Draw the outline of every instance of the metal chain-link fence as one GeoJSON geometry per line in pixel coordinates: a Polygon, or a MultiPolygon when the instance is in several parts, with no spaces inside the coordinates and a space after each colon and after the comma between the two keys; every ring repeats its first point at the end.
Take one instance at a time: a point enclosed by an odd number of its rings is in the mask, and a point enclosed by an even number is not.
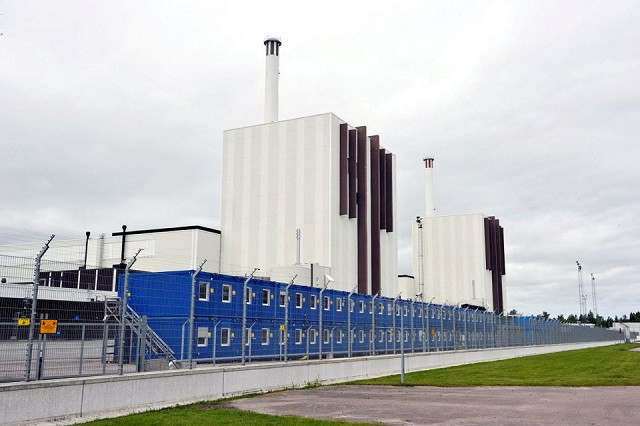
{"type": "Polygon", "coordinates": [[[89,266],[75,250],[56,247],[57,253],[48,261],[48,242],[39,253],[0,254],[0,382],[107,374],[120,374],[170,368],[189,368],[223,362],[284,361],[304,359],[463,350],[480,350],[488,348],[615,340],[621,337],[616,331],[561,323],[539,317],[498,315],[470,307],[438,305],[417,300],[404,300],[350,293],[324,288],[298,286],[251,277],[237,277],[196,271],[144,272],[134,270],[137,255],[113,267],[89,266]]]}

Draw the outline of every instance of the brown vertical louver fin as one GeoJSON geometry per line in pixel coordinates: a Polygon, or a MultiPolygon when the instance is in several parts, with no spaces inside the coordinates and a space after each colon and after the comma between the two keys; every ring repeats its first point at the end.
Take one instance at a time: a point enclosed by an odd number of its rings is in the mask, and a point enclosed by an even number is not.
{"type": "Polygon", "coordinates": [[[387,232],[393,232],[394,228],[393,205],[393,159],[391,153],[386,153],[385,157],[386,169],[386,228],[387,232]]]}
{"type": "Polygon", "coordinates": [[[380,157],[379,153],[380,149],[379,136],[374,134],[370,139],[370,188],[371,192],[370,196],[371,204],[371,288],[371,294],[376,294],[380,292],[381,273],[380,256],[380,188],[381,184],[380,177],[380,157]]]}
{"type": "Polygon", "coordinates": [[[485,249],[486,265],[487,269],[491,271],[492,281],[492,297],[494,313],[499,314],[504,310],[504,304],[502,286],[502,277],[505,273],[505,259],[504,250],[503,229],[495,217],[491,216],[484,219],[485,237],[485,249]]]}
{"type": "Polygon", "coordinates": [[[349,219],[357,217],[357,201],[356,197],[357,189],[357,173],[356,169],[357,159],[357,130],[353,129],[348,131],[348,211],[349,219]]]}
{"type": "Polygon", "coordinates": [[[386,205],[387,201],[386,194],[386,168],[385,153],[385,149],[381,148],[379,152],[380,178],[380,229],[386,229],[386,205]]]}
{"type": "Polygon", "coordinates": [[[490,229],[489,218],[484,217],[484,222],[485,245],[485,257],[486,267],[484,267],[488,270],[491,270],[490,243],[490,229]]]}
{"type": "Polygon", "coordinates": [[[367,154],[367,138],[365,126],[356,127],[357,131],[357,190],[357,238],[358,242],[357,246],[358,250],[358,293],[366,294],[368,289],[368,262],[367,213],[367,164],[366,160],[367,154]]]}
{"type": "Polygon", "coordinates": [[[348,213],[348,127],[347,123],[341,123],[340,127],[339,166],[339,214],[344,215],[348,213]]]}
{"type": "Polygon", "coordinates": [[[502,275],[506,275],[505,258],[504,243],[504,239],[503,228],[499,226],[500,245],[499,249],[501,254],[501,267],[502,265],[501,271],[500,271],[502,275]]]}

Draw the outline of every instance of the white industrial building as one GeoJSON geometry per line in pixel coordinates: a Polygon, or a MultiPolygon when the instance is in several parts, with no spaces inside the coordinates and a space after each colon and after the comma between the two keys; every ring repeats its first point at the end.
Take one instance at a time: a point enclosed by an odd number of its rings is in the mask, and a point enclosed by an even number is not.
{"type": "Polygon", "coordinates": [[[394,295],[397,289],[397,238],[393,226],[396,215],[395,156],[381,147],[378,135],[368,135],[366,126],[355,127],[331,113],[278,121],[278,85],[280,40],[266,39],[265,123],[224,131],[223,148],[221,209],[222,249],[221,272],[236,275],[248,273],[259,267],[258,275],[289,282],[295,274],[297,284],[323,285],[324,274],[333,278],[332,288],[349,291],[356,287],[359,293],[394,295]],[[312,265],[316,270],[312,281],[312,265]]]}
{"type": "MultiPolygon", "coordinates": [[[[423,294],[424,299],[428,300],[432,298],[435,303],[442,303],[483,308],[499,314],[505,310],[504,300],[506,291],[503,231],[498,219],[478,213],[440,216],[434,215],[433,180],[433,158],[425,158],[425,216],[417,218],[412,227],[413,267],[414,278],[413,287],[414,294],[423,294]]],[[[411,282],[406,282],[405,287],[411,292],[411,282]]]]}
{"type": "MultiPolygon", "coordinates": [[[[220,231],[200,226],[185,226],[180,227],[127,231],[123,226],[123,231],[92,238],[66,240],[54,239],[51,243],[45,257],[44,262],[40,279],[41,288],[40,297],[44,299],[86,301],[116,296],[116,272],[141,249],[133,269],[152,272],[195,269],[207,258],[202,270],[209,272],[220,272],[220,231]],[[55,288],[64,288],[65,292],[56,292],[55,288]]],[[[0,297],[16,297],[23,293],[23,297],[30,297],[30,287],[24,287],[23,283],[31,281],[34,255],[40,251],[45,241],[39,243],[10,245],[0,247],[0,277],[3,281],[0,291],[0,297]]]]}

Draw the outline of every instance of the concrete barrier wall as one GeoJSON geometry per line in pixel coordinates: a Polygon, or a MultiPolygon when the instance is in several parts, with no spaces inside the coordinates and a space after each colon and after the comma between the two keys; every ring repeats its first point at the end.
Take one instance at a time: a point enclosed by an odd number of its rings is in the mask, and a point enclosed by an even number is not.
{"type": "MultiPolygon", "coordinates": [[[[6,384],[0,385],[0,423],[23,423],[79,417],[106,417],[206,400],[214,400],[226,397],[323,383],[328,384],[400,373],[400,355],[382,355],[382,356],[268,363],[219,366],[189,370],[162,371],[121,376],[103,376],[80,379],[61,379],[37,382],[6,384]]],[[[405,368],[407,372],[480,362],[615,344],[616,342],[601,342],[444,352],[434,352],[426,354],[406,354],[405,359],[405,368]]]]}

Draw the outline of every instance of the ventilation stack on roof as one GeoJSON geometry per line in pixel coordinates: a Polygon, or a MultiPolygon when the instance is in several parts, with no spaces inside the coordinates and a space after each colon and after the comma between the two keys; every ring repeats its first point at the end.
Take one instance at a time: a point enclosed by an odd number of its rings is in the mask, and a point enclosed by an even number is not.
{"type": "Polygon", "coordinates": [[[434,158],[424,158],[425,166],[425,217],[433,217],[435,211],[433,191],[433,166],[434,158]]]}
{"type": "Polygon", "coordinates": [[[282,43],[278,38],[268,37],[264,42],[266,49],[266,61],[265,84],[265,123],[268,123],[278,121],[278,102],[279,80],[279,48],[282,43]]]}

